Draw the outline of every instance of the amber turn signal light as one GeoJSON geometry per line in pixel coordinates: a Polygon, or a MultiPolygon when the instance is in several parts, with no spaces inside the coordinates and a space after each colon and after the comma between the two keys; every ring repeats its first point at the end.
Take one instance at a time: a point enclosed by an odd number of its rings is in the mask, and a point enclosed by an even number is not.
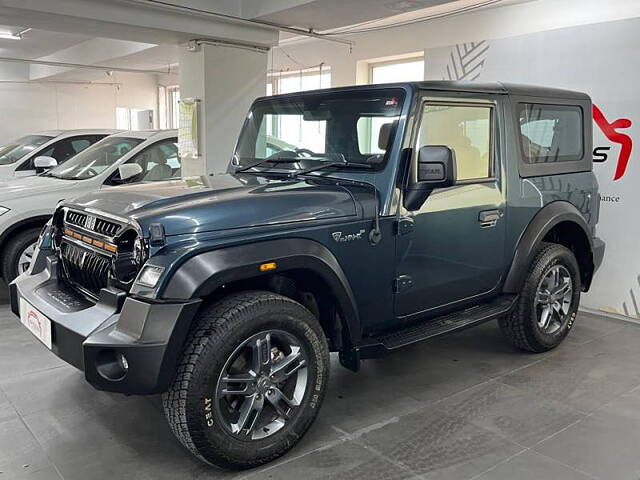
{"type": "Polygon", "coordinates": [[[268,263],[264,263],[260,265],[259,270],[262,272],[273,270],[277,268],[277,264],[274,262],[270,262],[268,263]]]}

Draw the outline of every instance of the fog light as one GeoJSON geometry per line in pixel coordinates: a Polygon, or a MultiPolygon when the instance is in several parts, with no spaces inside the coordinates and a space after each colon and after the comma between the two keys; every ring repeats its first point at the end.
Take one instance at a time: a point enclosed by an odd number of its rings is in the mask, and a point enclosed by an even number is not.
{"type": "Polygon", "coordinates": [[[129,367],[128,361],[127,360],[123,353],[118,353],[117,356],[118,362],[121,367],[125,372],[125,373],[128,371],[129,367]]]}
{"type": "Polygon", "coordinates": [[[96,357],[96,369],[101,376],[107,380],[112,381],[121,381],[127,374],[129,367],[128,361],[123,354],[112,349],[105,349],[100,351],[96,357]]]}
{"type": "Polygon", "coordinates": [[[151,288],[154,288],[157,284],[165,268],[149,265],[148,265],[143,268],[138,277],[135,283],[144,286],[151,288]]]}

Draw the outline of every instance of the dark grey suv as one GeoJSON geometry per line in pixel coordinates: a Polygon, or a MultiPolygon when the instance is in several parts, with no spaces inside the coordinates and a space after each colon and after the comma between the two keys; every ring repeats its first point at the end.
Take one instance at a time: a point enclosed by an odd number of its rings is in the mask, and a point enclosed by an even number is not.
{"type": "Polygon", "coordinates": [[[181,443],[205,462],[228,468],[250,468],[282,455],[300,439],[316,417],[327,387],[329,352],[338,352],[342,365],[357,372],[361,360],[383,355],[403,346],[496,319],[509,342],[526,351],[543,352],[558,346],[573,327],[581,293],[587,291],[604,254],[604,243],[595,236],[599,209],[598,185],[592,171],[591,99],[583,93],[512,85],[427,82],[334,89],[257,99],[245,123],[228,174],[104,190],[61,204],[43,233],[31,268],[11,285],[12,308],[24,324],[57,355],[84,371],[87,381],[98,389],[129,394],[162,394],[167,419],[181,443]],[[289,146],[273,150],[273,143],[289,146]]]}

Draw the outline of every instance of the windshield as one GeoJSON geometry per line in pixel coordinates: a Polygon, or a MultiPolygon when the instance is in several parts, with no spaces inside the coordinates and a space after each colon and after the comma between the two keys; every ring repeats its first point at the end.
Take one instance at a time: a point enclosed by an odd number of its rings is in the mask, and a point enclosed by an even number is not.
{"type": "Polygon", "coordinates": [[[259,168],[283,168],[296,170],[315,167],[320,162],[336,163],[331,168],[340,168],[340,164],[358,164],[371,168],[379,169],[384,167],[394,138],[406,93],[400,89],[378,89],[366,91],[311,93],[278,98],[266,98],[255,103],[244,125],[234,157],[234,165],[245,168],[262,161],[259,168]]]}
{"type": "Polygon", "coordinates": [[[144,140],[139,138],[112,137],[108,137],[79,153],[63,164],[50,170],[45,175],[63,179],[78,180],[82,180],[92,178],[110,167],[144,140]]]}
{"type": "Polygon", "coordinates": [[[16,140],[0,147],[0,165],[5,165],[12,164],[53,138],[52,136],[38,135],[29,135],[16,140]]]}

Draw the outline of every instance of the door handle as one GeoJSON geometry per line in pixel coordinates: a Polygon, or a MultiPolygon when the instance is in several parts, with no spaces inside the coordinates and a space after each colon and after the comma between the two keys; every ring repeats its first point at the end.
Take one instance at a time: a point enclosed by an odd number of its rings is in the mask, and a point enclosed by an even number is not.
{"type": "Polygon", "coordinates": [[[479,212],[478,220],[482,228],[494,227],[499,219],[503,216],[502,210],[496,209],[491,210],[487,210],[479,212]]]}

